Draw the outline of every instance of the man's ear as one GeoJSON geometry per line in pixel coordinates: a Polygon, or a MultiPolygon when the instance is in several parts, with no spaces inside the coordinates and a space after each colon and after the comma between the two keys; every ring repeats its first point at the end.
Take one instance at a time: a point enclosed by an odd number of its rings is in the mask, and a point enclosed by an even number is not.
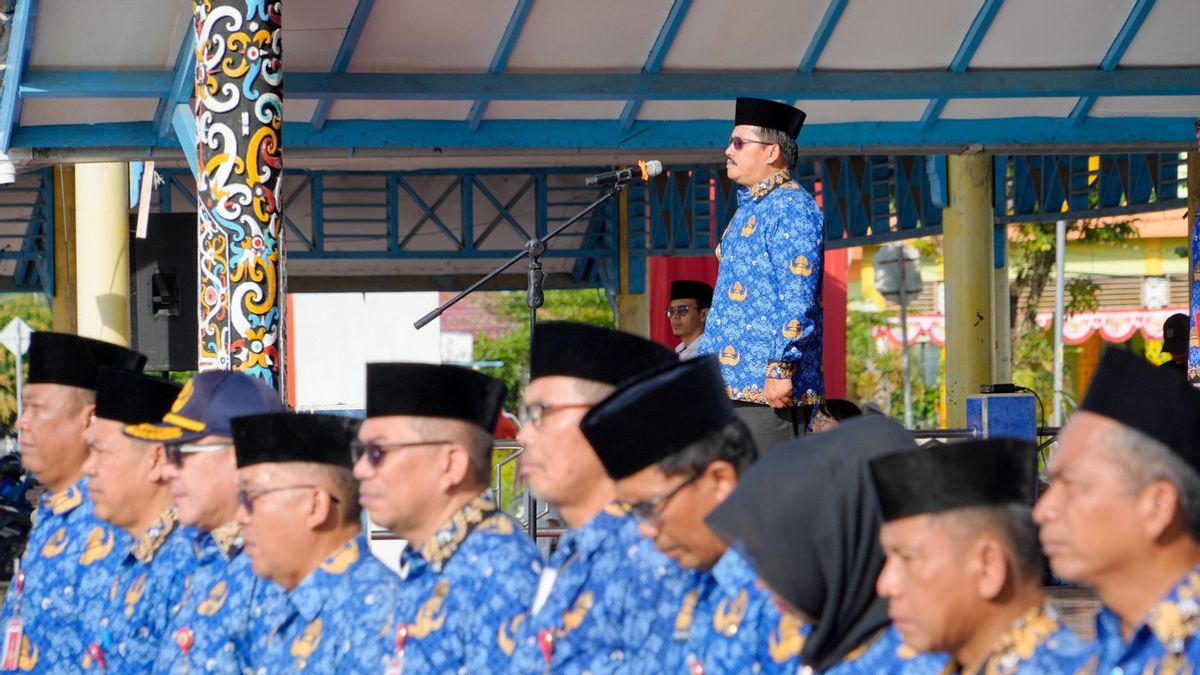
{"type": "Polygon", "coordinates": [[[723,460],[715,460],[705,470],[705,475],[713,482],[715,489],[715,497],[717,503],[723,502],[738,485],[738,473],[732,464],[723,460]]]}
{"type": "Polygon", "coordinates": [[[990,601],[994,600],[1000,596],[1008,582],[1009,570],[1009,559],[1003,545],[993,536],[986,534],[977,539],[968,552],[969,564],[977,572],[977,592],[982,599],[990,601]]]}

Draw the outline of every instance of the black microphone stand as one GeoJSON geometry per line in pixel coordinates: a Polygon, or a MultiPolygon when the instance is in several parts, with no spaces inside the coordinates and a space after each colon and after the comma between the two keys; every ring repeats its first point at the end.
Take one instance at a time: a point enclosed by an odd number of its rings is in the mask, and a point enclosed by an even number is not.
{"type": "MultiPolygon", "coordinates": [[[[414,322],[414,327],[419,330],[440,316],[448,309],[521,260],[528,257],[527,290],[526,304],[529,310],[530,339],[532,343],[536,327],[538,310],[544,303],[543,285],[545,276],[539,258],[546,250],[547,242],[621,192],[626,183],[621,182],[614,185],[598,198],[562,224],[543,237],[535,237],[526,241],[521,251],[492,271],[452,298],[414,322]]],[[[527,484],[526,491],[527,533],[536,543],[537,529],[537,504],[527,484]]]]}

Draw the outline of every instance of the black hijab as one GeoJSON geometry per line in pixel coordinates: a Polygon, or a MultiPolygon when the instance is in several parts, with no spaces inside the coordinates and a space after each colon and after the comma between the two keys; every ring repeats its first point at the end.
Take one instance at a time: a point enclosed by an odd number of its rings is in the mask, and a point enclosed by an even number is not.
{"type": "Polygon", "coordinates": [[[868,465],[871,458],[916,447],[912,436],[897,423],[880,415],[849,419],[832,430],[791,441],[768,452],[743,475],[736,490],[706,519],[714,531],[755,565],[758,574],[776,594],[817,621],[800,654],[801,662],[819,671],[830,668],[888,624],[887,602],[875,594],[875,583],[885,561],[879,538],[881,519],[868,465]]]}

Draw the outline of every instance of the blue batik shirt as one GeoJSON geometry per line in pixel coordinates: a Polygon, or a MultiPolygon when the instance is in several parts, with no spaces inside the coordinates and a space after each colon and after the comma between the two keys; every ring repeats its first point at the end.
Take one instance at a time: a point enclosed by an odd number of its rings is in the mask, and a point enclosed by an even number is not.
{"type": "Polygon", "coordinates": [[[669,654],[671,636],[653,630],[676,617],[689,576],[637,533],[636,523],[623,507],[612,503],[584,525],[564,534],[544,570],[530,618],[519,614],[504,631],[508,635],[517,635],[510,672],[524,675],[549,671],[558,674],[589,673],[659,673],[669,654]]]}
{"type": "Polygon", "coordinates": [[[1193,672],[1200,664],[1200,640],[1196,638],[1200,625],[1200,567],[1196,567],[1182,578],[1165,597],[1151,608],[1144,623],[1135,630],[1127,643],[1122,636],[1120,618],[1107,608],[1101,608],[1096,618],[1096,639],[1099,654],[1091,660],[1095,667],[1087,672],[1110,673],[1119,669],[1125,673],[1178,673],[1193,672]]]}
{"type": "Polygon", "coordinates": [[[710,570],[696,571],[672,625],[664,629],[671,632],[673,642],[670,656],[661,672],[694,675],[721,673],[777,673],[789,675],[796,673],[800,666],[798,658],[809,627],[790,615],[780,612],[768,592],[759,585],[756,574],[747,562],[733,550],[728,550],[710,570]]]}
{"type": "MultiPolygon", "coordinates": [[[[984,662],[973,673],[983,675],[1051,675],[1076,673],[1093,653],[1093,648],[1084,642],[1062,622],[1057,612],[1047,601],[1031,608],[1014,622],[1011,628],[999,640],[984,662]]],[[[949,664],[944,671],[947,675],[959,674],[962,670],[955,664],[949,664]]]]}
{"type": "Polygon", "coordinates": [[[261,627],[268,635],[255,649],[255,672],[265,675],[285,672],[336,673],[382,673],[393,646],[392,620],[401,583],[397,576],[371,554],[366,537],[361,534],[343,544],[296,587],[282,594],[269,611],[269,618],[261,627]]]}
{"type": "Polygon", "coordinates": [[[244,554],[240,525],[230,523],[210,532],[191,531],[194,566],[184,582],[184,596],[172,611],[168,628],[161,637],[152,673],[241,673],[251,662],[250,649],[259,631],[265,604],[269,604],[272,595],[281,594],[284,590],[275,583],[255,577],[248,556],[244,554]]]}
{"type": "Polygon", "coordinates": [[[489,494],[483,493],[467,504],[419,548],[407,548],[402,552],[399,569],[402,582],[398,593],[395,629],[404,633],[397,646],[405,674],[478,673],[500,673],[508,664],[514,645],[511,637],[502,632],[515,616],[523,612],[535,592],[542,566],[541,556],[529,538],[511,517],[499,511],[489,494]]]}
{"type": "Polygon", "coordinates": [[[95,626],[88,614],[89,609],[103,604],[114,570],[130,540],[124,532],[116,530],[95,516],[88,489],[88,479],[84,478],[61,492],[44,494],[39,501],[26,549],[20,561],[20,569],[24,576],[24,586],[19,590],[15,579],[8,587],[3,609],[3,625],[18,616],[24,625],[18,662],[19,671],[42,673],[76,673],[95,626]]]}
{"type": "Polygon", "coordinates": [[[739,207],[716,248],[720,263],[712,304],[698,350],[700,354],[717,354],[730,399],[766,405],[764,392],[765,378],[791,378],[796,404],[818,404],[824,395],[822,364],[823,317],[821,305],[823,258],[823,217],[812,196],[783,170],[761,183],[738,191],[739,207]]]}
{"type": "Polygon", "coordinates": [[[848,654],[843,661],[823,672],[829,675],[940,675],[947,666],[949,659],[945,654],[920,654],[903,643],[901,636],[893,627],[889,626],[879,632],[870,640],[848,654]]]}
{"type": "Polygon", "coordinates": [[[4,626],[16,616],[24,625],[17,668],[28,673],[79,673],[79,658],[84,655],[97,621],[94,610],[103,604],[114,570],[130,540],[125,532],[117,530],[96,516],[88,490],[88,478],[84,478],[65,489],[43,495],[37,506],[25,553],[20,560],[20,570],[24,575],[24,585],[19,591],[16,578],[9,586],[4,604],[4,626]]]}
{"type": "Polygon", "coordinates": [[[86,652],[79,661],[82,670],[99,670],[118,673],[141,673],[149,670],[158,652],[158,641],[166,630],[170,614],[184,593],[184,582],[192,567],[190,556],[190,536],[179,523],[176,510],[172,507],[162,514],[125,552],[116,568],[103,603],[94,610],[83,608],[88,617],[85,628],[91,629],[86,652]]]}

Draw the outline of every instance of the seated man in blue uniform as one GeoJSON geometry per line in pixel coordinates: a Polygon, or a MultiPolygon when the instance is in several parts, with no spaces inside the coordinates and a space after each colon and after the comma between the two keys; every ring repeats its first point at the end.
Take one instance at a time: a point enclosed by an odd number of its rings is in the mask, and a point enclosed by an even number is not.
{"type": "Polygon", "coordinates": [[[90,494],[98,516],[127,533],[133,544],[122,548],[106,603],[81,608],[92,635],[81,667],[124,672],[147,672],[158,650],[155,638],[164,632],[170,610],[185,594],[184,580],[191,568],[190,541],[179,524],[165,472],[165,447],[160,443],[133,439],[122,433],[125,425],[157,420],[169,410],[181,388],[169,381],[137,374],[102,368],[97,379],[95,417],[86,434],[90,455],[83,468],[90,479],[90,494]]]}
{"type": "Polygon", "coordinates": [[[735,490],[707,518],[708,525],[748,560],[785,609],[812,626],[800,652],[801,671],[835,674],[907,675],[940,673],[947,662],[943,655],[919,655],[904,644],[898,631],[889,625],[887,601],[877,595],[873,582],[884,565],[884,554],[878,540],[882,521],[867,464],[873,458],[916,447],[911,434],[893,420],[875,415],[852,419],[827,432],[806,436],[766,452],[744,475],[735,490]]]}
{"type": "Polygon", "coordinates": [[[542,557],[516,520],[499,510],[489,490],[494,427],[505,397],[506,385],[494,378],[465,368],[415,363],[376,363],[367,365],[367,414],[353,447],[355,477],[360,480],[360,501],[374,521],[408,541],[399,561],[401,583],[397,599],[393,661],[409,674],[458,672],[493,673],[502,671],[509,660],[500,644],[501,628],[523,611],[536,590],[542,557]]]}
{"type": "Polygon", "coordinates": [[[737,98],[733,131],[725,149],[727,176],[740,187],[737,193],[738,209],[724,231],[716,251],[719,265],[712,306],[699,345],[700,354],[716,354],[721,362],[728,395],[753,434],[757,445],[762,452],[805,431],[806,416],[825,394],[822,367],[823,313],[821,307],[824,261],[824,231],[822,211],[814,199],[789,173],[797,158],[796,140],[806,117],[804,112],[782,102],[753,98],[737,98]]]}
{"type": "Polygon", "coordinates": [[[29,377],[23,391],[23,411],[15,426],[20,433],[21,463],[48,490],[40,499],[20,569],[9,586],[2,609],[5,644],[0,667],[45,673],[77,673],[95,626],[86,626],[80,608],[100,604],[107,595],[113,566],[127,547],[117,542],[126,537],[95,516],[82,466],[89,453],[84,435],[95,408],[95,383],[100,365],[139,372],[146,361],[143,355],[116,345],[66,334],[42,332],[33,334],[28,355],[29,377]]]}
{"type": "Polygon", "coordinates": [[[232,371],[205,371],[191,378],[168,413],[153,422],[127,426],[124,433],[136,439],[166,443],[165,476],[170,482],[176,510],[191,542],[190,572],[183,584],[189,591],[172,612],[166,629],[158,634],[154,673],[241,673],[249,663],[250,652],[267,597],[279,587],[254,575],[243,549],[241,529],[235,520],[237,505],[237,477],[231,426],[232,417],[284,411],[279,395],[260,379],[232,371]]]}
{"type": "Polygon", "coordinates": [[[779,611],[768,593],[759,587],[753,569],[706,525],[703,520],[736,486],[740,475],[758,456],[749,431],[737,416],[726,394],[716,357],[704,356],[629,382],[584,415],[580,427],[616,484],[618,498],[629,504],[642,532],[657,548],[684,567],[694,571],[679,612],[659,630],[672,636],[671,651],[658,673],[796,673],[799,669],[798,654],[807,631],[801,622],[779,611]]]}
{"type": "Polygon", "coordinates": [[[636,521],[615,502],[615,486],[578,426],[586,410],[614,391],[618,383],[654,368],[679,362],[670,349],[633,335],[594,326],[552,322],[539,325],[531,346],[530,379],[520,413],[523,423],[518,438],[524,444],[521,471],[533,493],[557,509],[568,527],[543,571],[536,595],[530,599],[529,617],[519,616],[504,629],[506,637],[516,635],[510,672],[524,674],[549,670],[555,673],[657,673],[669,647],[670,636],[652,631],[664,618],[676,616],[687,575],[637,533],[636,521]]]}
{"type": "Polygon", "coordinates": [[[1196,671],[1200,663],[1200,527],[1200,394],[1175,372],[1153,366],[1137,355],[1110,347],[1104,353],[1082,405],[1062,430],[1048,472],[1051,483],[1033,510],[1041,541],[1055,576],[1093,588],[1104,605],[1096,618],[1096,672],[1175,673],[1196,671]]]}
{"type": "Polygon", "coordinates": [[[358,422],[345,417],[317,414],[278,413],[235,418],[232,426],[238,469],[239,495],[238,521],[242,526],[246,552],[257,575],[281,585],[287,592],[277,599],[259,626],[264,638],[256,642],[252,672],[267,674],[290,672],[333,673],[383,673],[394,644],[393,618],[399,587],[399,578],[370,552],[366,536],[361,532],[358,487],[351,473],[350,443],[356,437],[358,422]]]}
{"type": "Polygon", "coordinates": [[[1062,622],[1042,592],[1043,562],[1031,513],[1037,476],[1036,446],[1028,442],[1006,439],[987,439],[929,447],[881,457],[871,462],[871,472],[885,523],[880,536],[887,560],[877,582],[878,593],[889,600],[889,615],[906,643],[917,650],[948,653],[955,673],[1075,673],[1092,651],[1062,622]]]}

